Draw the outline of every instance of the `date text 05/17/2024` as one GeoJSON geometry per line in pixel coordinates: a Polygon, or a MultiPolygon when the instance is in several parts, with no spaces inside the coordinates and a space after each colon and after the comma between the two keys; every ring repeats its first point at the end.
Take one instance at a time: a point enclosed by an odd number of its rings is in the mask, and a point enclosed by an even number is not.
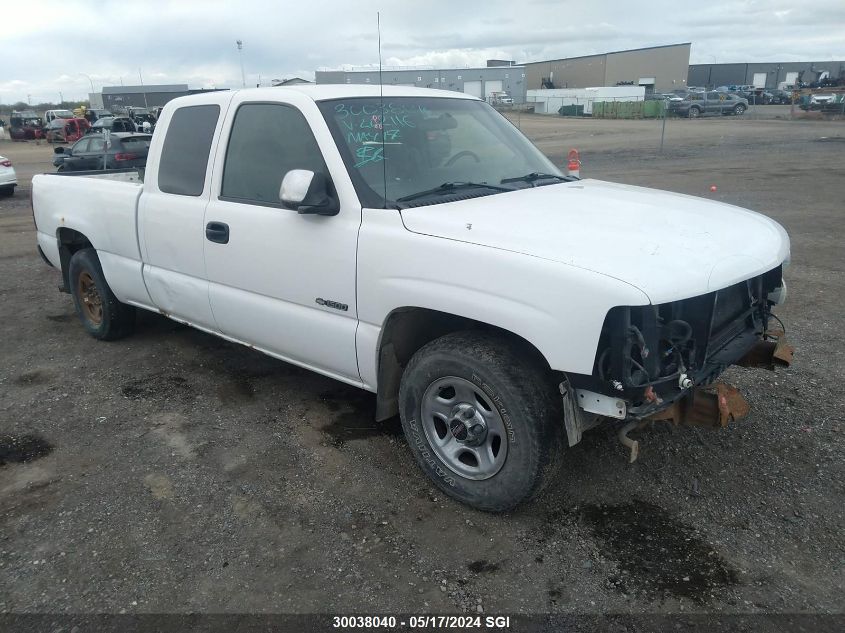
{"type": "Polygon", "coordinates": [[[390,616],[358,616],[334,616],[332,621],[333,628],[342,629],[370,629],[379,628],[392,629],[398,626],[403,627],[425,629],[458,629],[493,628],[506,630],[510,628],[511,620],[509,616],[472,616],[450,615],[426,615],[402,617],[390,616]]]}

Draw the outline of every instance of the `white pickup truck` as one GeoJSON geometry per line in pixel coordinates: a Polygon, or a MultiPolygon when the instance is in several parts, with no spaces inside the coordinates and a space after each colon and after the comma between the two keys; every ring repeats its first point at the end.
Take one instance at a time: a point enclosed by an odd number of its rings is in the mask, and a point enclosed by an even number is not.
{"type": "Polygon", "coordinates": [[[619,426],[622,441],[633,426],[656,419],[720,424],[731,416],[730,399],[712,385],[729,364],[771,365],[775,344],[768,341],[772,306],[783,300],[782,266],[789,260],[789,239],[783,228],[765,216],[725,204],[672,193],[565,176],[510,123],[485,102],[459,93],[396,87],[319,85],[218,92],[175,99],[164,108],[152,140],[143,181],[123,182],[120,175],[36,175],[31,193],[40,252],[59,271],[84,327],[97,339],[117,339],[133,331],[136,307],[149,310],[377,394],[377,418],[399,415],[411,450],[423,471],[447,494],[485,511],[506,511],[535,494],[565,450],[600,420],[619,426]],[[716,396],[714,411],[705,410],[710,392],[716,396]]]}

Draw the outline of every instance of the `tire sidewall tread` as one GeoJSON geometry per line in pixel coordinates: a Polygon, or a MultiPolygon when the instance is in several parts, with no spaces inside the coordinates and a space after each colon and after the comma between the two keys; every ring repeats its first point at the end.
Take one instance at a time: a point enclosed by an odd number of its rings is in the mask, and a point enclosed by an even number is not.
{"type": "Polygon", "coordinates": [[[68,271],[69,288],[77,315],[88,333],[99,340],[115,340],[129,335],[134,331],[136,312],[134,307],[121,303],[113,293],[107,282],[95,250],[91,248],[85,248],[74,253],[70,260],[68,271]],[[103,304],[103,321],[98,325],[93,323],[86,318],[78,292],[78,277],[83,272],[88,272],[93,279],[103,304]]]}
{"type": "Polygon", "coordinates": [[[400,414],[404,431],[411,450],[420,467],[445,493],[478,509],[497,512],[508,511],[534,496],[548,480],[562,448],[560,437],[561,418],[553,419],[559,413],[548,372],[515,345],[506,339],[481,332],[467,331],[447,335],[426,345],[417,352],[406,367],[400,388],[400,414]],[[452,375],[471,381],[492,405],[497,407],[507,430],[508,452],[505,463],[497,474],[487,480],[468,480],[450,470],[431,450],[420,422],[420,404],[426,389],[436,379],[452,375]]]}

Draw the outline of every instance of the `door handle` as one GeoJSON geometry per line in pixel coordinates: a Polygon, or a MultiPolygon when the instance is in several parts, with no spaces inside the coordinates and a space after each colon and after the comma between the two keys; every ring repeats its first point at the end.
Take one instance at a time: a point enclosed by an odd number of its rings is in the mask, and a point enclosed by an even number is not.
{"type": "Polygon", "coordinates": [[[208,240],[216,243],[227,244],[229,240],[229,227],[227,224],[220,222],[207,222],[205,233],[208,240]]]}

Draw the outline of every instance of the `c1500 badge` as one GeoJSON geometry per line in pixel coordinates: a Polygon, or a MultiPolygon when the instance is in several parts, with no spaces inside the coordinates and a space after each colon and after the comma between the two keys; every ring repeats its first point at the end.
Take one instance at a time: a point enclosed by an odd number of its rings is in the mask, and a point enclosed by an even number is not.
{"type": "Polygon", "coordinates": [[[348,305],[343,303],[338,302],[331,300],[326,300],[322,298],[317,298],[316,301],[317,304],[323,306],[343,311],[348,311],[348,305]]]}

